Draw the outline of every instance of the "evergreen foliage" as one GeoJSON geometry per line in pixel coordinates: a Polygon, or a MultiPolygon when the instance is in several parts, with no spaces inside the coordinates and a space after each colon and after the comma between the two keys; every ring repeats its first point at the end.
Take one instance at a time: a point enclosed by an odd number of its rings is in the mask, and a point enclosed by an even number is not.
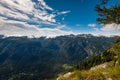
{"type": "Polygon", "coordinates": [[[96,5],[96,11],[98,12],[99,18],[97,18],[97,21],[103,24],[109,24],[113,23],[120,24],[120,4],[117,4],[113,6],[108,7],[107,5],[108,1],[109,0],[102,0],[101,3],[96,5]]]}
{"type": "Polygon", "coordinates": [[[68,73],[63,74],[59,75],[60,76],[56,79],[59,80],[120,80],[120,75],[119,77],[120,73],[120,37],[117,36],[116,39],[116,43],[103,53],[103,54],[91,57],[91,58],[86,59],[82,62],[79,64],[74,66],[74,70],[70,72],[69,73],[69,75],[67,77],[64,75],[68,74],[68,73]],[[94,67],[104,63],[105,63],[108,62],[109,64],[110,65],[106,68],[97,68],[91,69],[89,68],[94,67]]]}
{"type": "Polygon", "coordinates": [[[84,60],[84,61],[77,65],[76,64],[74,68],[78,70],[84,70],[89,69],[94,66],[107,62],[113,61],[113,66],[115,66],[117,61],[117,65],[119,65],[120,65],[120,37],[117,36],[116,41],[116,42],[111,48],[107,50],[102,54],[95,56],[92,57],[84,60]]]}
{"type": "Polygon", "coordinates": [[[81,35],[73,36],[69,35],[67,36],[61,36],[54,38],[44,38],[46,37],[36,38],[18,37],[13,37],[1,38],[0,41],[0,80],[6,80],[10,79],[17,80],[44,80],[55,76],[59,73],[66,70],[65,69],[71,69],[72,67],[68,65],[70,65],[78,64],[81,61],[87,57],[100,54],[101,53],[115,42],[113,37],[107,38],[109,37],[97,37],[90,35],[81,35]],[[67,65],[63,65],[66,64],[68,64],[67,65]]]}

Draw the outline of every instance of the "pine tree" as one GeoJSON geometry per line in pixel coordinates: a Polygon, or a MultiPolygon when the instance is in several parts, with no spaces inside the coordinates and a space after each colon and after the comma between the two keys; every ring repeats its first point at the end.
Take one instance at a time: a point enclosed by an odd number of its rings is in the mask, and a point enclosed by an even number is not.
{"type": "Polygon", "coordinates": [[[107,6],[108,0],[101,0],[101,3],[96,5],[96,11],[98,12],[99,18],[98,16],[97,21],[103,24],[109,24],[113,23],[120,24],[120,4],[116,4],[113,6],[109,7],[107,6]]]}

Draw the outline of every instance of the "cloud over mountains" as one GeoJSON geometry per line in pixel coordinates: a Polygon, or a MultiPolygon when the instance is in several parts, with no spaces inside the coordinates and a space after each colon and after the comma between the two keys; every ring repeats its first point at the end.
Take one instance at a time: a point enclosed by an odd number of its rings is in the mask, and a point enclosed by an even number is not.
{"type": "Polygon", "coordinates": [[[69,13],[71,11],[56,12],[56,10],[55,10],[46,4],[44,0],[0,0],[0,34],[3,34],[7,36],[34,36],[38,37],[41,36],[45,36],[52,37],[60,35],[70,34],[73,32],[66,31],[68,32],[64,31],[63,31],[59,28],[56,27],[60,26],[61,26],[61,25],[57,23],[56,18],[57,16],[69,13]],[[47,25],[54,26],[54,28],[44,28],[40,27],[43,25],[47,25]]]}

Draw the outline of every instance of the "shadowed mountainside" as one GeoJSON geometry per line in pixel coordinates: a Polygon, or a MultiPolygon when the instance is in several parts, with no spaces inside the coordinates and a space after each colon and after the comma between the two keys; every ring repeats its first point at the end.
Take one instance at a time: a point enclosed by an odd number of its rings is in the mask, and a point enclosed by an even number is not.
{"type": "Polygon", "coordinates": [[[42,80],[50,78],[55,76],[59,73],[65,70],[64,69],[62,66],[65,64],[70,65],[72,65],[77,64],[88,57],[93,56],[100,54],[110,47],[114,42],[114,38],[112,37],[106,37],[100,36],[102,37],[96,37],[89,34],[90,35],[86,35],[85,34],[81,35],[76,35],[78,36],[71,35],[65,36],[61,36],[54,38],[44,38],[46,37],[36,38],[18,37],[13,37],[1,38],[0,41],[0,79],[2,80],[6,80],[10,79],[15,80],[37,80],[42,79],[42,80]]]}

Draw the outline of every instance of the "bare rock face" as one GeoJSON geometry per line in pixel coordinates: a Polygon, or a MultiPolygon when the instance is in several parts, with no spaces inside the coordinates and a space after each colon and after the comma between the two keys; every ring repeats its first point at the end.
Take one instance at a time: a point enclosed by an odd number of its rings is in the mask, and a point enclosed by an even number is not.
{"type": "Polygon", "coordinates": [[[69,72],[65,74],[58,77],[57,80],[59,80],[68,79],[73,73],[74,72],[69,72]]]}
{"type": "Polygon", "coordinates": [[[112,80],[112,78],[108,78],[105,80],[112,80]]]}
{"type": "Polygon", "coordinates": [[[92,66],[90,70],[93,70],[101,68],[106,68],[110,66],[108,62],[104,63],[93,67],[92,66]]]}

